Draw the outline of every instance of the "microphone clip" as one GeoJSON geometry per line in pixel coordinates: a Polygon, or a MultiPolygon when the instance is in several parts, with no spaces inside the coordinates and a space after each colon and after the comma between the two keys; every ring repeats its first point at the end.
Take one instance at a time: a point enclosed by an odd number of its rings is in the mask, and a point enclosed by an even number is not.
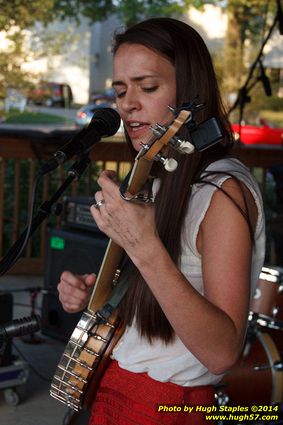
{"type": "Polygon", "coordinates": [[[8,340],[11,338],[25,335],[32,334],[40,329],[41,325],[40,324],[40,317],[37,315],[32,315],[32,316],[20,318],[21,319],[15,319],[5,324],[0,326],[0,345],[4,341],[8,340]]]}

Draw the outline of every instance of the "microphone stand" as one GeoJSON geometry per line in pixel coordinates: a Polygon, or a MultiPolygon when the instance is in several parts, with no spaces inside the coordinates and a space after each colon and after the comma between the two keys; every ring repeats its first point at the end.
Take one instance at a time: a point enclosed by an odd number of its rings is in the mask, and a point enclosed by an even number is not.
{"type": "MultiPolygon", "coordinates": [[[[51,214],[53,205],[55,204],[65,191],[68,187],[75,179],[79,179],[89,165],[90,161],[88,154],[84,154],[72,165],[68,171],[68,176],[61,186],[57,190],[53,196],[48,200],[43,203],[39,208],[37,213],[32,220],[32,222],[29,233],[28,240],[30,237],[46,218],[51,214]]],[[[20,236],[0,262],[0,276],[6,273],[13,265],[17,260],[17,256],[20,251],[25,240],[27,236],[28,228],[26,228],[20,236]]]]}
{"type": "Polygon", "coordinates": [[[249,86],[250,81],[253,77],[253,73],[257,65],[260,61],[263,53],[263,50],[273,31],[276,24],[279,19],[278,13],[277,13],[267,35],[263,41],[262,45],[259,51],[256,59],[251,67],[245,83],[240,89],[237,97],[234,103],[228,112],[228,116],[239,104],[239,134],[241,134],[241,126],[244,110],[246,103],[250,102],[249,92],[253,86],[257,83],[260,78],[255,81],[249,86]]]}
{"type": "Polygon", "coordinates": [[[0,338],[0,368],[2,364],[2,360],[4,356],[6,348],[7,348],[7,340],[5,340],[1,335],[0,338]]]}
{"type": "MultiPolygon", "coordinates": [[[[42,342],[42,339],[36,336],[34,332],[30,333],[26,336],[24,336],[21,338],[23,342],[30,344],[38,344],[42,342]]],[[[36,312],[35,311],[36,297],[37,299],[38,292],[37,288],[33,288],[35,289],[30,289],[30,295],[31,309],[30,316],[35,316],[36,312]]]]}

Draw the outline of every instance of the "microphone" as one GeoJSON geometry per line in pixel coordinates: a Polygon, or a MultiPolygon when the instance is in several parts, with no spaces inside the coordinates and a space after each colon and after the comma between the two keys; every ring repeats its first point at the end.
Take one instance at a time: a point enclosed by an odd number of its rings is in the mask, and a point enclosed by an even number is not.
{"type": "Polygon", "coordinates": [[[73,156],[83,154],[89,151],[93,146],[95,144],[100,141],[101,137],[105,136],[106,137],[114,135],[118,131],[120,124],[120,116],[113,108],[101,108],[96,111],[88,127],[82,130],[61,148],[54,153],[52,158],[49,160],[40,168],[39,173],[42,175],[46,174],[53,170],[73,156]]]}
{"type": "Polygon", "coordinates": [[[272,95],[272,91],[270,81],[266,74],[265,75],[265,71],[261,61],[259,61],[260,69],[260,76],[259,78],[262,82],[264,90],[266,96],[270,96],[272,95]]]}
{"type": "Polygon", "coordinates": [[[40,329],[40,318],[37,314],[32,316],[26,317],[18,319],[15,319],[1,326],[0,327],[0,341],[15,337],[34,333],[40,329]]]}
{"type": "Polygon", "coordinates": [[[280,35],[283,35],[283,13],[281,4],[281,0],[277,0],[277,15],[276,15],[278,22],[278,26],[280,35]]]}

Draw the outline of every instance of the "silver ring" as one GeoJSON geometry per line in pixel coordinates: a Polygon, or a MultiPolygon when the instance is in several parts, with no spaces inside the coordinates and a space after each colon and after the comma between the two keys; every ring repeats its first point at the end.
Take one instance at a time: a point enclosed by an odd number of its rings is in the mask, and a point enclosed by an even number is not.
{"type": "Polygon", "coordinates": [[[100,200],[95,204],[94,205],[95,208],[98,209],[104,204],[105,204],[105,200],[103,199],[100,200]]]}

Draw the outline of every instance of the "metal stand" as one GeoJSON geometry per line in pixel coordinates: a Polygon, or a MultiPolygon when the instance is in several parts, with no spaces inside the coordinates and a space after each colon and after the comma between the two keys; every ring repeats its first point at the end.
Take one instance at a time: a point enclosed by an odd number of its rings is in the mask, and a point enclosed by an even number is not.
{"type": "MultiPolygon", "coordinates": [[[[35,308],[36,300],[40,289],[35,287],[36,288],[30,288],[30,295],[31,307],[31,311],[30,316],[32,316],[36,315],[35,308]]],[[[21,337],[21,340],[26,343],[33,344],[38,344],[42,343],[43,339],[37,336],[36,337],[34,333],[29,334],[29,335],[21,337]]]]}
{"type": "Polygon", "coordinates": [[[87,167],[89,165],[90,161],[87,155],[83,155],[80,159],[74,163],[68,172],[68,176],[61,186],[58,189],[51,199],[46,201],[42,204],[38,210],[37,214],[33,218],[30,227],[26,228],[24,231],[8,252],[0,262],[0,275],[4,274],[14,265],[23,249],[23,245],[28,241],[35,231],[42,223],[51,213],[54,204],[56,204],[59,199],[72,182],[76,179],[79,179],[87,167]]]}
{"type": "Polygon", "coordinates": [[[251,82],[255,68],[256,68],[257,64],[261,64],[261,59],[263,54],[263,50],[273,31],[279,19],[279,15],[277,13],[271,26],[266,37],[263,42],[256,59],[250,68],[246,81],[243,86],[239,90],[238,95],[234,103],[228,112],[229,115],[238,105],[239,107],[239,129],[241,129],[241,126],[244,110],[245,105],[251,101],[249,94],[250,90],[254,87],[257,82],[263,78],[261,77],[257,78],[255,81],[251,82]]]}

